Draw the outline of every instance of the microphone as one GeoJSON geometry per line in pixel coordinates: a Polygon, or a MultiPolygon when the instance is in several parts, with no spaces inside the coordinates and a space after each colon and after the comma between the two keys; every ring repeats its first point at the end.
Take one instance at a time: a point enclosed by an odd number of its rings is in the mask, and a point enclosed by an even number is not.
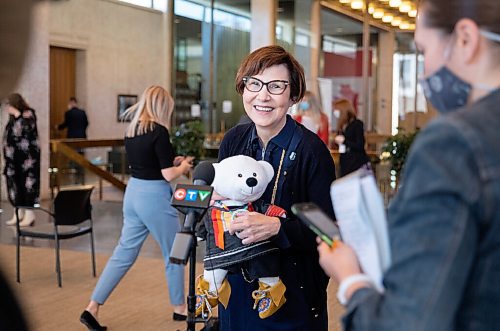
{"type": "MultiPolygon", "coordinates": [[[[204,186],[209,185],[213,182],[215,175],[215,169],[211,162],[203,161],[195,167],[193,174],[193,186],[204,186]]],[[[194,225],[197,221],[197,216],[202,212],[203,215],[207,208],[208,210],[208,204],[206,208],[194,209],[189,209],[186,215],[183,228],[183,231],[191,231],[194,225]]],[[[210,199],[207,200],[209,203],[210,199]]]]}
{"type": "Polygon", "coordinates": [[[208,161],[203,161],[195,167],[193,175],[193,184],[196,185],[211,185],[214,179],[215,175],[215,169],[212,163],[208,161]]]}
{"type": "Polygon", "coordinates": [[[211,162],[205,161],[195,167],[193,174],[193,185],[185,184],[178,184],[172,197],[172,205],[186,215],[182,230],[176,234],[170,256],[170,262],[178,264],[186,264],[189,258],[189,254],[194,242],[194,231],[195,225],[199,219],[201,219],[209,207],[210,199],[213,189],[210,185],[213,181],[215,176],[215,169],[211,162]]]}

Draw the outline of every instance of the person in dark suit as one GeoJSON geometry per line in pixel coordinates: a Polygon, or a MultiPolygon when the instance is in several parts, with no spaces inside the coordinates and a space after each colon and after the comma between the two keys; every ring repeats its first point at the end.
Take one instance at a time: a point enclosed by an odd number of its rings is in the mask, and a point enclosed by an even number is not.
{"type": "Polygon", "coordinates": [[[84,110],[77,107],[77,101],[75,97],[71,97],[68,104],[68,109],[65,114],[64,122],[58,125],[58,130],[62,130],[67,128],[67,138],[87,138],[86,131],[88,125],[88,121],[87,116],[84,110]]]}
{"type": "Polygon", "coordinates": [[[364,126],[362,121],[356,118],[355,110],[350,101],[346,99],[340,99],[334,102],[334,116],[338,118],[337,127],[337,135],[335,138],[335,143],[339,146],[340,160],[340,177],[344,176],[355,171],[364,165],[370,163],[364,147],[365,143],[364,134],[364,126]]]}
{"type": "MultiPolygon", "coordinates": [[[[88,121],[86,113],[83,109],[78,108],[77,99],[74,97],[70,97],[68,104],[68,109],[65,113],[65,117],[64,122],[57,126],[57,130],[62,130],[67,129],[67,138],[81,138],[86,139],[87,137],[86,130],[88,126],[88,121]]],[[[75,180],[78,182],[85,183],[84,170],[81,166],[70,161],[70,167],[76,169],[76,176],[75,180]]],[[[76,150],[82,155],[84,155],[83,149],[76,150]]]]}

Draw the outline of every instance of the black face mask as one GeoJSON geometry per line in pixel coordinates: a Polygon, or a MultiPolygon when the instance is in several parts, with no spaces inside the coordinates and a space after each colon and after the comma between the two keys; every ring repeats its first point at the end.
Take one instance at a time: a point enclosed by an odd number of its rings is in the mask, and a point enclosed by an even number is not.
{"type": "MultiPolygon", "coordinates": [[[[440,113],[447,113],[462,107],[467,103],[473,86],[467,82],[466,82],[456,75],[445,66],[443,66],[433,74],[421,81],[422,88],[427,99],[440,113]]],[[[489,31],[481,30],[480,33],[486,38],[495,41],[500,42],[500,35],[489,31]]],[[[493,88],[485,86],[481,84],[477,84],[473,87],[480,89],[489,90],[493,90],[493,88]]]]}
{"type": "Polygon", "coordinates": [[[421,83],[424,93],[428,101],[441,113],[446,113],[462,107],[466,104],[472,89],[471,85],[455,75],[445,66],[443,67],[430,76],[422,80],[421,83]]]}

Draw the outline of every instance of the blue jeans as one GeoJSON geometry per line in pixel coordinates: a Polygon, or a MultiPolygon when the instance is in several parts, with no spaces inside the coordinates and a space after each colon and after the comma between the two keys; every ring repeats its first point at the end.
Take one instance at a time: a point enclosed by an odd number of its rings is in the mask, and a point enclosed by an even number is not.
{"type": "Polygon", "coordinates": [[[184,266],[169,263],[169,256],[175,235],[181,228],[177,211],[170,205],[171,195],[170,184],[163,180],[145,180],[130,178],[126,189],[123,206],[124,222],[119,242],[102,273],[91,298],[99,304],[103,304],[120,281],[134,263],[149,232],[160,246],[164,259],[171,305],[180,305],[185,303],[184,286],[184,266]]]}

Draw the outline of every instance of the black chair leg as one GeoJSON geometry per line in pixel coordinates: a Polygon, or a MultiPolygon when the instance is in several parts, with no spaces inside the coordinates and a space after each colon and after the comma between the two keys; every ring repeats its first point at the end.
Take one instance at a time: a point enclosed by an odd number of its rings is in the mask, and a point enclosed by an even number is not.
{"type": "Polygon", "coordinates": [[[60,260],[60,246],[59,241],[56,237],[55,243],[56,241],[56,269],[57,273],[58,285],[60,287],[62,287],[61,271],[60,260]]]}
{"type": "Polygon", "coordinates": [[[91,231],[90,234],[91,247],[92,269],[93,273],[93,277],[96,277],[96,269],[95,256],[94,239],[93,235],[93,231],[91,231]]]}
{"type": "Polygon", "coordinates": [[[16,279],[19,284],[20,282],[20,236],[18,232],[17,234],[16,253],[16,279]]]}

